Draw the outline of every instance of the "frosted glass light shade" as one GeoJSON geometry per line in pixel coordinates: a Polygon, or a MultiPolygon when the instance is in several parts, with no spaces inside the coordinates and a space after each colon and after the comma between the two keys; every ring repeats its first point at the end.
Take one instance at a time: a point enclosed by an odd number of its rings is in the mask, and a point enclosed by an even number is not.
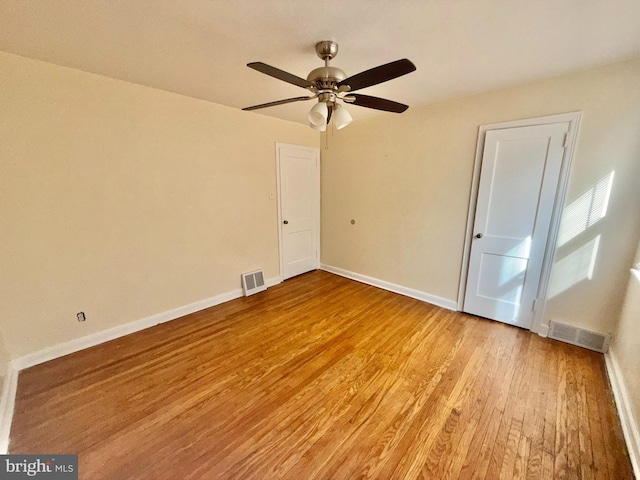
{"type": "Polygon", "coordinates": [[[310,124],[316,127],[319,127],[323,125],[326,127],[327,120],[328,116],[328,108],[326,102],[318,102],[310,111],[308,117],[310,124]]]}
{"type": "Polygon", "coordinates": [[[319,125],[315,125],[312,123],[310,123],[310,127],[315,130],[323,132],[326,131],[326,123],[323,123],[319,125]]]}
{"type": "Polygon", "coordinates": [[[353,120],[347,109],[337,103],[334,108],[333,115],[333,120],[334,124],[337,129],[341,129],[345,127],[350,124],[353,120]]]}

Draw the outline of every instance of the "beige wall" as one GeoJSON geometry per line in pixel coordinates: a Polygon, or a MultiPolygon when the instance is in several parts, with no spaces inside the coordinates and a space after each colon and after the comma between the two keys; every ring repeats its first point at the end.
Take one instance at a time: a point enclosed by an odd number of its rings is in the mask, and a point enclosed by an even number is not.
{"type": "Polygon", "coordinates": [[[600,331],[612,331],[618,316],[630,265],[640,234],[640,187],[640,59],[534,83],[425,107],[412,108],[402,115],[386,115],[357,122],[329,136],[329,149],[322,149],[322,263],[397,284],[451,300],[457,299],[463,252],[464,237],[478,129],[480,125],[575,111],[583,111],[582,124],[569,181],[566,205],[570,205],[611,172],[615,173],[606,217],[566,244],[560,251],[552,272],[553,282],[566,288],[549,299],[544,320],[554,319],[600,331]],[[591,279],[583,278],[576,282],[567,282],[566,263],[560,261],[600,234],[598,255],[591,279]]]}
{"type": "MultiPolygon", "coordinates": [[[[627,394],[628,406],[636,424],[631,426],[635,429],[636,443],[640,432],[640,274],[630,278],[620,320],[614,333],[610,348],[610,354],[614,359],[621,382],[627,394]]],[[[639,454],[640,443],[633,446],[629,445],[630,449],[635,448],[635,456],[639,454]]],[[[634,261],[640,263],[640,244],[634,261]]]]}
{"type": "Polygon", "coordinates": [[[6,348],[3,337],[2,338],[2,333],[0,330],[0,396],[2,393],[5,379],[8,372],[9,359],[9,355],[6,348]]]}
{"type": "MultiPolygon", "coordinates": [[[[630,275],[619,323],[613,334],[609,351],[614,367],[613,375],[617,375],[620,398],[617,398],[618,408],[626,412],[625,416],[628,429],[627,447],[636,463],[636,470],[640,465],[636,462],[640,461],[640,407],[640,273],[637,271],[630,275]]],[[[640,244],[634,262],[640,262],[640,244]]]]}
{"type": "Polygon", "coordinates": [[[0,328],[11,358],[239,288],[241,272],[263,267],[267,278],[278,276],[277,204],[268,194],[276,192],[275,141],[319,147],[319,136],[308,127],[0,52],[0,230],[2,237],[0,280],[0,328]],[[88,320],[82,324],[76,321],[76,312],[85,311],[88,320]]]}

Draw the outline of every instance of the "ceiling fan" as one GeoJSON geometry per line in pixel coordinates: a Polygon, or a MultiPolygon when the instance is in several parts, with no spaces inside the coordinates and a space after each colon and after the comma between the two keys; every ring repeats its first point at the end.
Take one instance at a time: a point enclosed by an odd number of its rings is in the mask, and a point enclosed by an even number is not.
{"type": "Polygon", "coordinates": [[[314,95],[296,97],[242,108],[246,111],[255,110],[295,102],[311,100],[317,98],[318,102],[311,110],[308,116],[311,128],[324,132],[333,117],[335,127],[340,129],[351,123],[352,119],[350,114],[338,101],[369,108],[396,113],[401,113],[408,109],[408,105],[385,99],[351,92],[391,80],[417,70],[415,65],[407,59],[402,59],[370,69],[349,77],[340,69],[329,65],[329,61],[338,54],[338,44],[332,41],[321,41],[315,45],[316,54],[325,62],[325,66],[314,69],[308,74],[307,80],[261,62],[253,62],[246,65],[264,74],[306,89],[314,95]]]}

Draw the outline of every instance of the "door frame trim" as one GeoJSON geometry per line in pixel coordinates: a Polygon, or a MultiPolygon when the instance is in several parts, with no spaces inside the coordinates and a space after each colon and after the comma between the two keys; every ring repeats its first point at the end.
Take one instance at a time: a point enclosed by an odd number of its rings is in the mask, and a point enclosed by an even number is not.
{"type": "Polygon", "coordinates": [[[571,165],[573,157],[581,119],[581,111],[484,125],[479,127],[469,202],[463,254],[461,269],[457,305],[457,309],[462,312],[466,289],[473,230],[485,139],[486,131],[558,123],[569,123],[569,128],[566,147],[564,151],[557,190],[553,206],[550,228],[546,244],[538,290],[536,297],[537,301],[530,331],[545,336],[548,329],[541,325],[546,301],[546,294],[554,258],[561,215],[565,199],[571,165]]]}
{"type": "Polygon", "coordinates": [[[281,148],[296,149],[316,153],[317,199],[317,208],[315,221],[316,231],[316,269],[320,268],[320,246],[321,206],[321,195],[320,184],[321,180],[320,161],[320,148],[275,142],[276,156],[276,179],[277,213],[278,248],[279,264],[279,276],[284,281],[283,249],[282,232],[282,216],[281,193],[281,148]]]}

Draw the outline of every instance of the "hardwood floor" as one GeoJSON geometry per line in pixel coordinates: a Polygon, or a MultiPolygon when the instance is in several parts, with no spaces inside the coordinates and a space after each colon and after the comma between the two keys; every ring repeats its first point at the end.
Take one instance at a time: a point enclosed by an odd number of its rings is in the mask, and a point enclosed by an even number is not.
{"type": "Polygon", "coordinates": [[[542,338],[521,329],[445,310],[317,270],[290,280],[253,297],[239,299],[21,372],[10,444],[11,453],[79,453],[80,479],[361,479],[633,479],[601,354],[542,338]]]}

